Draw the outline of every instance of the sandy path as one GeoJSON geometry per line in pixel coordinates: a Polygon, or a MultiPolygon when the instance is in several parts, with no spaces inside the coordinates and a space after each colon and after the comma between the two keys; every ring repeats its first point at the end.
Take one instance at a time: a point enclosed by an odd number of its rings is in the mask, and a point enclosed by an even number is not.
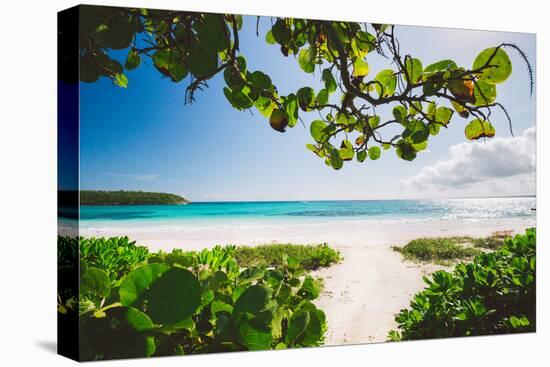
{"type": "Polygon", "coordinates": [[[326,312],[328,323],[328,329],[325,345],[335,345],[385,341],[389,330],[395,328],[394,316],[400,309],[408,307],[411,297],[426,286],[421,277],[441,268],[434,265],[419,265],[408,262],[402,262],[400,254],[387,247],[374,247],[352,248],[338,248],[345,259],[342,263],[317,271],[313,274],[324,279],[324,292],[315,303],[326,312]]]}

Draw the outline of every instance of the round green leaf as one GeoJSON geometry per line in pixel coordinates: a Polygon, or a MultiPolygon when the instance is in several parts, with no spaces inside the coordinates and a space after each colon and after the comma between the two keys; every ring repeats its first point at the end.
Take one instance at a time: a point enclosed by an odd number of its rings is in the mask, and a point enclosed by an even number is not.
{"type": "Polygon", "coordinates": [[[317,95],[317,103],[320,105],[326,105],[328,102],[328,91],[325,89],[321,89],[317,95]]]}
{"type": "Polygon", "coordinates": [[[137,302],[144,294],[154,281],[160,277],[163,273],[169,269],[168,265],[161,263],[153,263],[155,264],[150,264],[139,267],[127,274],[120,286],[119,291],[119,296],[121,303],[125,306],[130,306],[137,302]]]}
{"type": "Polygon", "coordinates": [[[300,108],[304,111],[309,111],[315,104],[315,93],[313,89],[309,87],[303,87],[298,90],[297,93],[298,104],[300,108]]]}
{"type": "Polygon", "coordinates": [[[223,15],[215,14],[203,14],[203,20],[198,29],[198,38],[205,49],[209,51],[218,52],[226,49],[228,44],[225,36],[227,29],[223,15]]]}
{"type": "Polygon", "coordinates": [[[80,293],[84,295],[96,295],[102,298],[109,296],[111,289],[110,284],[110,280],[108,274],[104,270],[97,268],[88,268],[81,274],[80,281],[80,293]]]}
{"type": "Polygon", "coordinates": [[[373,146],[368,149],[368,154],[370,159],[372,160],[376,160],[380,158],[381,154],[380,148],[377,146],[373,146]]]}
{"type": "Polygon", "coordinates": [[[435,121],[442,124],[447,125],[451,119],[454,112],[453,110],[447,107],[441,106],[442,107],[437,107],[435,113],[435,121]]]}
{"type": "Polygon", "coordinates": [[[247,288],[239,297],[236,301],[234,305],[233,312],[234,314],[241,313],[249,313],[256,316],[260,315],[264,311],[265,311],[268,304],[269,298],[269,294],[268,289],[264,286],[258,285],[254,285],[247,288]]]}
{"type": "Polygon", "coordinates": [[[215,72],[218,66],[218,53],[209,49],[204,47],[199,41],[190,49],[187,61],[188,67],[192,74],[198,77],[202,77],[211,74],[215,72]]]}
{"type": "Polygon", "coordinates": [[[282,45],[283,45],[287,44],[290,40],[291,36],[291,31],[287,26],[284,19],[278,19],[273,26],[271,30],[273,38],[276,42],[282,45]]]}
{"type": "Polygon", "coordinates": [[[474,96],[475,100],[474,104],[477,106],[484,106],[488,105],[492,103],[496,100],[497,93],[496,89],[496,85],[483,80],[477,80],[474,85],[474,96]]]}
{"type": "Polygon", "coordinates": [[[136,68],[140,65],[141,59],[139,54],[136,50],[132,49],[128,52],[127,58],[125,64],[125,68],[128,70],[132,70],[136,68]]]}
{"type": "Polygon", "coordinates": [[[301,69],[307,73],[313,73],[315,69],[315,65],[316,49],[315,47],[311,47],[309,48],[300,50],[298,57],[298,61],[301,68],[301,69]]]}
{"type": "Polygon", "coordinates": [[[398,105],[393,108],[392,112],[395,119],[396,120],[401,123],[405,123],[408,115],[407,110],[404,106],[398,105]]]}
{"type": "Polygon", "coordinates": [[[495,130],[493,126],[487,121],[482,121],[479,119],[475,119],[466,126],[465,130],[465,134],[468,140],[476,140],[481,138],[486,137],[490,138],[495,136],[495,130]]]}
{"type": "Polygon", "coordinates": [[[400,140],[396,145],[397,145],[396,149],[396,153],[400,158],[405,160],[410,161],[414,160],[416,157],[416,151],[412,145],[412,144],[404,140],[400,140]]]}
{"type": "Polygon", "coordinates": [[[321,321],[317,312],[313,311],[307,311],[309,315],[309,321],[306,327],[301,343],[306,346],[314,346],[321,338],[323,334],[321,321]]]}
{"type": "Polygon", "coordinates": [[[199,306],[201,301],[201,287],[199,282],[195,276],[188,270],[178,267],[174,267],[164,273],[156,280],[152,284],[146,296],[147,300],[147,311],[153,321],[160,324],[173,324],[182,321],[191,316],[199,306]]]}
{"type": "Polygon", "coordinates": [[[324,131],[327,126],[327,125],[324,121],[320,120],[316,120],[311,123],[310,127],[310,131],[311,135],[315,141],[320,142],[324,142],[322,141],[326,140],[326,135],[324,131]]]}
{"type": "Polygon", "coordinates": [[[310,313],[306,311],[300,311],[293,314],[291,318],[289,323],[285,340],[285,342],[288,346],[299,343],[305,332],[310,320],[310,313]]]}
{"type": "Polygon", "coordinates": [[[325,88],[329,93],[335,92],[337,88],[337,84],[335,79],[331,71],[328,68],[323,70],[322,75],[322,81],[324,82],[325,88]]]}
{"type": "Polygon", "coordinates": [[[251,315],[245,315],[241,318],[239,325],[239,336],[242,343],[250,350],[263,350],[270,349],[273,338],[272,334],[268,326],[261,320],[251,315]]]}
{"type": "Polygon", "coordinates": [[[479,79],[495,84],[503,83],[512,73],[512,64],[506,52],[501,48],[492,47],[484,50],[475,58],[473,65],[473,70],[488,66],[479,75],[479,79]]]}
{"type": "Polygon", "coordinates": [[[374,86],[380,98],[385,97],[392,95],[395,91],[397,83],[397,79],[395,75],[393,70],[389,69],[385,69],[378,73],[374,80],[378,83],[374,83],[374,86]]]}
{"type": "Polygon", "coordinates": [[[289,122],[289,118],[288,114],[285,110],[275,109],[274,109],[269,119],[270,125],[274,130],[281,132],[285,132],[286,128],[287,127],[289,122]]]}

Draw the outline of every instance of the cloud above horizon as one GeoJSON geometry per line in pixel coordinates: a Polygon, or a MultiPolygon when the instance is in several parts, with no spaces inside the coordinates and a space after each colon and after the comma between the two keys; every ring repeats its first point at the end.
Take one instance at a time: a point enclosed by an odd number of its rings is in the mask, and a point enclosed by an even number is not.
{"type": "Polygon", "coordinates": [[[449,158],[437,161],[434,165],[423,167],[416,175],[398,181],[399,189],[409,192],[448,195],[496,195],[527,195],[534,194],[536,190],[535,178],[536,162],[536,128],[532,127],[525,130],[521,136],[507,138],[499,137],[485,141],[460,143],[449,147],[449,158]]]}

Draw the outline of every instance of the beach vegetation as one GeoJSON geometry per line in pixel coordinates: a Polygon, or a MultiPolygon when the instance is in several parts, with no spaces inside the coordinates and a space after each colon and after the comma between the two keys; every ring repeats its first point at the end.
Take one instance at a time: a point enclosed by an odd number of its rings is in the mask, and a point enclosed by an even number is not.
{"type": "Polygon", "coordinates": [[[428,148],[428,141],[458,119],[464,120],[464,133],[467,140],[489,139],[495,136],[497,128],[503,127],[513,135],[511,116],[497,98],[497,90],[512,74],[512,63],[507,52],[516,52],[525,63],[530,82],[528,93],[533,94],[533,71],[526,55],[518,46],[510,43],[501,43],[482,50],[469,65],[460,65],[448,58],[429,64],[400,50],[398,33],[393,25],[274,17],[263,23],[257,17],[256,36],[280,50],[281,56],[294,58],[303,73],[318,74],[323,84],[317,91],[309,86],[285,93],[270,76],[259,70],[250,69],[242,49],[243,16],[230,14],[216,14],[148,9],[80,6],[80,81],[90,83],[106,77],[119,87],[129,88],[128,76],[148,58],[161,76],[174,83],[188,81],[185,96],[186,103],[194,102],[198,92],[205,89],[213,78],[222,75],[225,84],[223,91],[228,103],[237,110],[256,109],[275,131],[282,133],[304,121],[304,114],[313,112],[318,119],[312,122],[310,127],[312,142],[306,147],[333,169],[340,169],[355,157],[360,162],[379,159],[383,150],[393,150],[399,158],[409,161],[428,148]],[[385,56],[391,63],[380,71],[370,67],[371,60],[385,56]],[[393,113],[385,118],[377,112],[379,106],[387,106],[393,113]],[[126,50],[126,59],[117,60],[111,50],[126,50]],[[497,126],[492,122],[502,115],[505,126],[497,126]],[[267,30],[260,37],[260,28],[267,30]]]}
{"type": "MultiPolygon", "coordinates": [[[[305,261],[307,257],[297,258],[280,250],[276,263],[239,264],[236,246],[217,247],[200,251],[151,252],[124,237],[92,239],[59,237],[60,248],[58,258],[74,265],[72,259],[78,252],[79,242],[82,249],[80,260],[80,282],[77,295],[60,289],[58,296],[58,311],[64,315],[63,320],[74,320],[78,317],[81,360],[93,360],[251,350],[295,348],[322,345],[327,329],[326,315],[311,302],[320,295],[323,283],[306,272],[321,260],[305,261]]],[[[328,252],[326,245],[322,245],[316,251],[328,252]]],[[[296,254],[307,252],[302,247],[296,254]]],[[[327,267],[331,262],[321,262],[327,267]]]]}
{"type": "Polygon", "coordinates": [[[124,205],[175,205],[188,203],[188,200],[178,195],[167,193],[136,191],[125,191],[121,190],[117,191],[87,190],[80,190],[80,205],[88,205],[92,206],[97,205],[109,205],[113,206],[124,205]]]}
{"type": "Polygon", "coordinates": [[[424,277],[427,287],[412,298],[409,308],[401,310],[395,318],[399,329],[390,331],[388,336],[389,340],[415,340],[419,339],[528,332],[533,332],[536,328],[536,232],[534,228],[527,230],[525,234],[505,239],[503,244],[497,251],[484,253],[475,257],[472,262],[457,264],[452,272],[436,271],[429,277],[424,277]]]}
{"type": "Polygon", "coordinates": [[[294,258],[299,264],[303,268],[307,270],[315,270],[321,267],[327,267],[342,261],[341,253],[324,243],[317,245],[276,244],[269,244],[251,247],[243,246],[236,247],[235,257],[240,264],[244,266],[261,266],[276,267],[281,266],[285,255],[294,258]]]}
{"type": "Polygon", "coordinates": [[[437,237],[433,238],[421,238],[413,240],[403,247],[394,246],[393,249],[401,253],[407,260],[439,263],[440,264],[447,265],[453,261],[469,259],[482,253],[480,249],[473,247],[474,238],[469,237],[437,237]]]}

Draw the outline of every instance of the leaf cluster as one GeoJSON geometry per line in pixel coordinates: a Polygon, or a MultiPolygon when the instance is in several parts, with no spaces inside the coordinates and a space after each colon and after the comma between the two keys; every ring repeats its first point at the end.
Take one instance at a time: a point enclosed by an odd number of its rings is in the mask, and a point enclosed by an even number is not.
{"type": "MultiPolygon", "coordinates": [[[[307,274],[300,260],[279,251],[281,257],[276,266],[258,265],[241,266],[235,258],[236,248],[231,246],[189,252],[180,250],[151,253],[124,238],[91,239],[84,243],[78,298],[61,301],[64,314],[78,315],[81,344],[81,360],[93,360],[230,351],[292,348],[321,345],[327,328],[325,314],[310,301],[319,297],[322,286],[321,282],[307,274]],[[109,257],[121,253],[121,261],[113,263],[109,257]]],[[[67,239],[60,236],[60,240],[64,245],[67,239]]],[[[70,247],[63,245],[65,251],[70,247]]]]}
{"type": "Polygon", "coordinates": [[[410,304],[410,308],[401,310],[395,319],[399,329],[390,331],[389,340],[409,340],[476,335],[485,335],[534,331],[536,323],[536,229],[528,229],[524,235],[517,235],[513,238],[507,238],[499,250],[477,256],[470,263],[457,265],[453,272],[437,271],[429,278],[424,279],[427,284],[426,289],[415,295],[410,304]]]}
{"type": "Polygon", "coordinates": [[[314,112],[320,117],[309,125],[314,142],[306,147],[335,169],[341,169],[346,161],[356,160],[361,162],[380,159],[382,150],[393,149],[399,158],[410,161],[427,148],[429,139],[448,126],[456,115],[469,120],[465,127],[466,139],[473,140],[493,137],[496,133],[491,120],[492,111],[497,108],[502,110],[511,127],[511,121],[506,110],[497,100],[497,85],[506,81],[512,72],[512,64],[504,48],[516,49],[527,64],[530,78],[533,72],[523,51],[513,44],[502,44],[482,50],[469,66],[459,65],[450,58],[427,64],[412,55],[401,53],[399,41],[393,25],[286,18],[272,18],[264,38],[266,43],[279,47],[282,57],[294,57],[303,73],[313,74],[317,71],[324,86],[319,90],[306,86],[286,94],[280,93],[270,76],[259,70],[249,70],[245,56],[240,49],[239,35],[242,30],[243,16],[143,9],[82,6],[81,10],[80,47],[80,80],[93,83],[100,77],[109,77],[120,87],[128,87],[126,72],[138,67],[144,57],[150,57],[156,70],[173,82],[188,80],[186,102],[194,101],[195,92],[208,86],[207,81],[222,73],[225,84],[223,91],[229,103],[238,110],[255,109],[265,116],[274,130],[282,132],[295,126],[305,113],[314,112]],[[389,67],[382,70],[370,70],[369,61],[376,57],[388,59],[389,67]],[[124,65],[110,57],[110,50],[127,49],[128,53],[124,65]],[[384,109],[391,111],[390,117],[383,113],[384,109]]]}

